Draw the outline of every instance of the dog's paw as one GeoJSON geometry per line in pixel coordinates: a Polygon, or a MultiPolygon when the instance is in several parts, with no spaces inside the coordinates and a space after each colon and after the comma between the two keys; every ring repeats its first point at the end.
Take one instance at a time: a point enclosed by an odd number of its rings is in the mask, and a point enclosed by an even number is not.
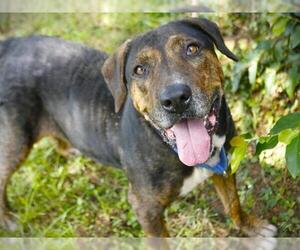
{"type": "Polygon", "coordinates": [[[277,239],[273,237],[276,236],[277,232],[277,228],[266,220],[262,220],[253,215],[245,214],[244,213],[243,220],[243,224],[240,229],[246,235],[250,237],[252,237],[248,239],[250,240],[245,242],[247,246],[247,249],[271,250],[275,249],[277,245],[277,239]]]}
{"type": "Polygon", "coordinates": [[[250,237],[272,237],[276,236],[277,232],[277,227],[271,224],[267,222],[269,221],[262,220],[261,222],[253,224],[250,227],[249,225],[241,228],[243,233],[250,237]]]}
{"type": "Polygon", "coordinates": [[[277,227],[269,223],[265,220],[260,221],[257,219],[255,220],[250,220],[254,223],[241,228],[244,234],[245,234],[250,237],[248,242],[246,240],[248,248],[251,249],[268,250],[272,250],[276,248],[277,244],[277,239],[273,237],[276,236],[277,232],[277,227]]]}
{"type": "Polygon", "coordinates": [[[272,237],[276,236],[277,232],[277,227],[272,224],[270,224],[267,222],[265,222],[262,226],[257,229],[257,235],[255,236],[268,237],[272,237]]]}
{"type": "Polygon", "coordinates": [[[276,249],[277,244],[277,240],[276,238],[268,237],[258,237],[252,238],[252,237],[250,238],[239,238],[239,245],[238,249],[253,250],[251,249],[260,250],[272,250],[276,249]]]}

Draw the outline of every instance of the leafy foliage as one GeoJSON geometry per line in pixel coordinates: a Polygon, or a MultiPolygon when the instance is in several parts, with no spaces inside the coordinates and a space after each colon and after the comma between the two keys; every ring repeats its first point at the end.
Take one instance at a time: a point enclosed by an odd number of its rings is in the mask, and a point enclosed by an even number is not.
{"type": "Polygon", "coordinates": [[[244,158],[246,154],[247,148],[247,144],[244,138],[240,136],[235,136],[231,141],[231,146],[235,147],[235,149],[232,154],[231,159],[231,165],[232,173],[235,173],[237,170],[241,162],[244,158]]]}
{"type": "MultiPolygon", "coordinates": [[[[231,79],[227,81],[227,87],[230,87],[233,93],[240,93],[245,96],[245,100],[244,105],[252,111],[254,120],[250,123],[253,127],[244,129],[244,131],[251,132],[253,136],[246,141],[249,148],[253,143],[257,145],[255,155],[259,156],[263,151],[272,149],[280,143],[286,144],[288,150],[286,150],[285,156],[288,169],[293,177],[299,176],[300,162],[293,155],[296,151],[296,145],[290,145],[299,135],[299,113],[292,113],[299,110],[298,92],[300,81],[300,20],[298,15],[286,14],[275,15],[269,14],[264,18],[253,16],[254,21],[250,26],[249,32],[253,34],[256,40],[252,45],[247,47],[248,52],[245,56],[241,55],[242,60],[233,66],[231,79]],[[264,110],[273,108],[275,117],[278,117],[275,111],[284,113],[291,112],[291,114],[285,116],[278,120],[268,135],[258,135],[260,128],[264,122],[264,117],[258,117],[258,114],[266,114],[264,110]],[[282,105],[279,109],[278,105],[274,110],[274,100],[281,100],[282,105]]],[[[245,145],[234,146],[232,154],[232,170],[235,172],[241,160],[246,157],[245,145]]],[[[272,120],[268,120],[266,124],[272,125],[272,120]]],[[[269,113],[266,118],[270,117],[269,113]]]]}
{"type": "Polygon", "coordinates": [[[293,113],[279,119],[271,130],[270,133],[271,134],[277,134],[283,131],[283,130],[292,129],[296,129],[300,127],[300,113],[293,113]]]}
{"type": "Polygon", "coordinates": [[[265,23],[260,26],[261,27],[260,34],[257,36],[264,39],[259,40],[243,60],[235,65],[233,69],[232,86],[232,91],[235,92],[239,89],[240,84],[246,84],[251,91],[256,91],[259,89],[265,89],[266,98],[275,96],[276,86],[281,86],[288,95],[289,98],[293,98],[295,93],[296,88],[300,83],[299,79],[300,67],[300,24],[299,20],[289,15],[272,15],[267,17],[265,23]],[[270,28],[272,32],[267,32],[270,28]]]}
{"type": "MultiPolygon", "coordinates": [[[[293,113],[280,118],[275,124],[268,135],[257,138],[253,138],[247,139],[248,143],[256,141],[256,150],[255,154],[258,155],[265,150],[274,148],[279,142],[286,144],[286,150],[285,157],[287,164],[288,169],[290,173],[294,178],[300,175],[300,113],[293,113]]],[[[231,162],[231,167],[233,172],[236,172],[238,166],[243,158],[245,157],[247,145],[246,140],[243,136],[236,136],[231,140],[231,144],[234,148],[232,155],[231,162]]]]}

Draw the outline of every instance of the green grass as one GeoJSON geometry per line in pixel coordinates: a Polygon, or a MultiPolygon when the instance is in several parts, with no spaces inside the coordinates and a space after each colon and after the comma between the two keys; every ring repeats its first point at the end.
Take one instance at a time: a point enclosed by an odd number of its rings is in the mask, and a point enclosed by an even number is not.
{"type": "MultiPolygon", "coordinates": [[[[72,156],[65,158],[58,154],[55,149],[55,143],[47,138],[36,144],[27,160],[13,176],[8,189],[9,204],[14,214],[19,220],[19,226],[15,232],[0,230],[0,236],[34,236],[61,237],[84,236],[132,236],[136,237],[144,235],[127,200],[128,181],[122,171],[97,164],[83,156],[72,156]]],[[[79,42],[110,52],[119,46],[127,38],[178,17],[184,15],[166,14],[134,14],[24,14],[5,16],[10,21],[0,24],[0,38],[38,34],[52,35],[79,42]]],[[[280,165],[265,162],[260,166],[257,157],[244,162],[237,175],[242,204],[246,211],[252,211],[268,219],[279,227],[279,236],[300,236],[300,218],[299,179],[292,179],[285,169],[280,168],[280,165]]],[[[223,213],[223,209],[212,184],[208,181],[201,185],[184,198],[175,202],[166,212],[168,226],[172,236],[190,237],[239,235],[228,218],[223,213]]],[[[240,109],[236,104],[237,99],[244,100],[239,96],[229,100],[235,119],[239,116],[240,109]]],[[[243,122],[251,124],[252,115],[248,113],[246,119],[241,119],[238,123],[238,127],[243,127],[243,122]]]]}
{"type": "Polygon", "coordinates": [[[126,200],[127,184],[127,180],[121,171],[109,168],[104,168],[94,163],[90,160],[82,156],[74,156],[66,159],[55,152],[55,144],[48,139],[44,139],[35,148],[21,168],[13,177],[8,191],[9,195],[10,204],[12,208],[17,208],[17,216],[22,225],[18,233],[20,235],[33,236],[47,236],[51,237],[66,236],[73,236],[79,234],[82,236],[93,236],[100,235],[105,236],[114,234],[113,226],[120,227],[124,227],[124,232],[120,234],[126,237],[126,227],[130,227],[131,233],[137,234],[139,227],[135,222],[134,217],[126,200]]]}
{"type": "MultiPolygon", "coordinates": [[[[18,229],[14,232],[1,231],[1,236],[33,236],[42,237],[103,236],[137,237],[144,235],[127,200],[127,180],[122,171],[96,164],[83,156],[71,156],[65,159],[55,151],[55,143],[47,137],[35,146],[29,157],[20,169],[14,174],[8,189],[9,203],[20,223],[18,229]]],[[[238,174],[239,192],[243,206],[249,212],[253,211],[280,226],[280,236],[295,236],[300,234],[300,220],[294,208],[300,205],[300,200],[297,196],[299,189],[286,173],[282,179],[282,170],[267,168],[263,169],[255,162],[248,164],[244,164],[238,174]]],[[[210,181],[201,185],[184,198],[173,203],[166,212],[167,222],[172,236],[191,237],[200,237],[239,235],[228,218],[224,216],[221,204],[210,181]]]]}
{"type": "MultiPolygon", "coordinates": [[[[83,156],[71,156],[67,159],[59,155],[55,150],[55,143],[47,138],[35,146],[29,157],[20,169],[13,176],[8,190],[10,205],[20,222],[20,226],[16,232],[10,235],[19,236],[45,236],[49,237],[88,236],[144,236],[127,201],[127,180],[122,171],[115,169],[98,165],[83,156]]],[[[179,236],[197,235],[210,236],[217,234],[222,226],[217,211],[208,202],[218,202],[210,183],[209,188],[202,194],[196,192],[181,201],[176,203],[167,211],[171,232],[179,236]],[[206,200],[205,196],[212,197],[206,200]],[[214,196],[208,195],[209,192],[214,196]]],[[[224,218],[222,222],[228,224],[224,218]]]]}

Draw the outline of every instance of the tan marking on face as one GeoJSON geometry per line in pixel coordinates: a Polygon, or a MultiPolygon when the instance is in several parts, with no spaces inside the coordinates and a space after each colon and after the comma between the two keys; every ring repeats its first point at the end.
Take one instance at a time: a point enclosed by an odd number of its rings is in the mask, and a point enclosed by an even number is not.
{"type": "Polygon", "coordinates": [[[136,78],[132,80],[131,89],[131,94],[135,108],[141,113],[145,115],[150,114],[154,107],[157,105],[159,92],[163,89],[163,85],[168,84],[171,80],[172,74],[179,76],[183,79],[185,84],[189,84],[192,89],[198,89],[210,98],[217,89],[223,94],[223,84],[224,78],[221,66],[215,53],[212,51],[203,48],[199,55],[192,57],[184,56],[186,45],[196,40],[183,34],[178,34],[180,35],[171,36],[165,45],[165,51],[169,72],[162,71],[162,55],[160,51],[152,48],[143,48],[138,54],[135,61],[136,64],[148,65],[149,69],[149,72],[146,78],[136,78]]]}
{"type": "Polygon", "coordinates": [[[136,62],[139,63],[144,64],[148,64],[151,66],[155,66],[155,65],[160,63],[161,61],[161,53],[159,50],[149,47],[145,47],[137,54],[136,58],[136,62]]]}
{"type": "MultiPolygon", "coordinates": [[[[196,39],[190,38],[183,34],[179,34],[170,37],[165,46],[166,53],[170,67],[173,71],[182,76],[186,80],[185,84],[190,84],[192,88],[199,87],[201,91],[210,96],[211,96],[216,89],[220,89],[221,92],[223,92],[223,86],[224,78],[222,69],[219,61],[215,53],[207,49],[203,48],[198,56],[190,57],[184,55],[186,47],[188,43],[192,43],[196,39]]],[[[201,44],[200,49],[201,51],[201,44]]]]}
{"type": "Polygon", "coordinates": [[[149,97],[149,93],[143,88],[139,87],[137,83],[136,82],[132,82],[131,91],[131,95],[133,102],[134,106],[139,112],[143,114],[147,114],[149,109],[149,102],[150,98],[149,97]]]}
{"type": "Polygon", "coordinates": [[[170,36],[168,40],[165,45],[165,50],[167,54],[170,58],[179,54],[186,42],[188,38],[187,37],[185,34],[179,34],[171,36],[170,36]]]}
{"type": "Polygon", "coordinates": [[[202,91],[203,91],[210,96],[216,89],[218,89],[222,90],[223,86],[224,78],[222,69],[217,57],[214,53],[209,50],[203,50],[202,55],[201,54],[202,59],[197,62],[193,62],[192,64],[195,72],[192,76],[192,83],[196,83],[196,85],[200,87],[202,91]]]}
{"type": "Polygon", "coordinates": [[[131,87],[130,91],[134,106],[138,111],[144,115],[148,114],[152,109],[155,103],[155,92],[159,86],[160,82],[155,80],[158,76],[157,72],[159,71],[161,63],[161,57],[162,59],[161,53],[159,50],[148,47],[144,48],[137,54],[135,62],[136,65],[142,64],[147,66],[148,74],[145,78],[137,78],[133,79],[131,83],[131,87]]]}

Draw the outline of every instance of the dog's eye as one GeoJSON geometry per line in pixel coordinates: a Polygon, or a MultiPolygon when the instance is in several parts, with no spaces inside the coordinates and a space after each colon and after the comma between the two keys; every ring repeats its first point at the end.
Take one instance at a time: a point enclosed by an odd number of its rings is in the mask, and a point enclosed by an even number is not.
{"type": "Polygon", "coordinates": [[[141,66],[143,65],[139,65],[134,68],[134,73],[139,76],[140,76],[144,75],[146,71],[145,67],[141,66]]]}
{"type": "Polygon", "coordinates": [[[195,44],[190,44],[187,46],[186,53],[189,57],[190,56],[196,55],[199,51],[200,50],[199,45],[195,44]]]}

